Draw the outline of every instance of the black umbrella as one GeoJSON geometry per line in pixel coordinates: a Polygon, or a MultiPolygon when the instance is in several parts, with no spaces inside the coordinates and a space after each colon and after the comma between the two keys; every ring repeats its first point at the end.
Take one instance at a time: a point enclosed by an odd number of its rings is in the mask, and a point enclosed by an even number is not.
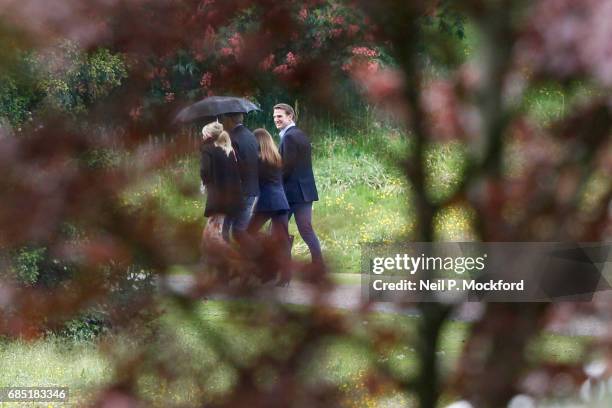
{"type": "Polygon", "coordinates": [[[243,98],[227,96],[212,96],[203,99],[181,110],[177,115],[175,119],[176,122],[187,122],[204,117],[217,117],[223,114],[230,113],[246,113],[261,109],[253,103],[243,98]]]}

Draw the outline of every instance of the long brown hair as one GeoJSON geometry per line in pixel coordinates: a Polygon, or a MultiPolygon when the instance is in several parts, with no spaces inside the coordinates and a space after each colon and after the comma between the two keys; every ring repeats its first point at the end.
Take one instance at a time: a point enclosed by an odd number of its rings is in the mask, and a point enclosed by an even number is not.
{"type": "Polygon", "coordinates": [[[260,155],[261,160],[276,167],[282,167],[282,161],[277,147],[271,135],[266,129],[262,128],[258,128],[253,132],[258,142],[260,149],[260,155]]]}

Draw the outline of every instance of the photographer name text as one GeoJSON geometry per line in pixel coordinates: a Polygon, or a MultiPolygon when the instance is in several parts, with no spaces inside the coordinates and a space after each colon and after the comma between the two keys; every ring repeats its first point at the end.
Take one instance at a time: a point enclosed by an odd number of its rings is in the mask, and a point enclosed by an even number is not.
{"type": "Polygon", "coordinates": [[[512,282],[499,279],[497,280],[480,281],[471,279],[439,279],[424,279],[417,282],[405,279],[394,282],[385,281],[381,279],[377,279],[372,282],[372,288],[376,291],[451,291],[455,290],[460,291],[524,291],[524,280],[512,282]]]}

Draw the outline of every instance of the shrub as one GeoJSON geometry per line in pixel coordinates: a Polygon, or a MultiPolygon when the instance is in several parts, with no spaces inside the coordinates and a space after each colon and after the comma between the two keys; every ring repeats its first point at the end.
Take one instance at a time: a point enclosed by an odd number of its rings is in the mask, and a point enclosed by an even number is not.
{"type": "MultiPolygon", "coordinates": [[[[113,316],[129,316],[128,320],[139,319],[149,319],[152,314],[144,313],[134,313],[135,304],[140,304],[142,299],[150,296],[157,286],[152,272],[136,266],[105,265],[100,267],[99,272],[110,294],[101,302],[94,303],[77,316],[67,321],[59,329],[51,329],[50,332],[79,341],[87,341],[94,340],[97,336],[110,330],[114,326],[113,316]]],[[[80,272],[77,266],[68,260],[55,257],[50,254],[46,247],[22,247],[12,253],[0,251],[0,261],[10,266],[1,270],[6,271],[21,284],[26,287],[36,287],[44,289],[55,288],[65,284],[80,272]]],[[[77,239],[85,239],[71,226],[65,226],[65,232],[77,239]]]]}
{"type": "Polygon", "coordinates": [[[123,79],[127,78],[127,73],[126,66],[121,57],[116,54],[112,54],[109,50],[101,48],[88,57],[80,69],[78,78],[72,78],[73,82],[78,80],[80,84],[87,84],[86,95],[90,101],[107,96],[113,89],[121,85],[123,79]]]}
{"type": "Polygon", "coordinates": [[[18,125],[26,121],[30,116],[29,109],[32,103],[32,95],[19,88],[16,81],[12,78],[8,77],[4,77],[2,81],[0,81],[0,118],[5,117],[13,125],[18,125]]]}
{"type": "Polygon", "coordinates": [[[14,51],[15,67],[4,74],[0,86],[0,118],[6,117],[12,126],[18,126],[29,120],[34,112],[45,109],[58,110],[75,114],[85,112],[93,102],[108,95],[127,78],[127,70],[125,62],[119,54],[112,54],[109,50],[101,48],[90,54],[84,54],[75,43],[65,42],[44,52],[26,52],[18,50],[14,51]]]}
{"type": "Polygon", "coordinates": [[[46,96],[45,101],[46,106],[72,113],[80,113],[85,111],[91,103],[110,94],[112,90],[121,85],[122,80],[127,78],[127,69],[125,64],[119,55],[111,54],[109,50],[100,49],[89,55],[83,54],[75,43],[66,42],[60,45],[47,55],[38,56],[37,62],[41,69],[41,76],[45,78],[39,84],[46,96]]]}
{"type": "Polygon", "coordinates": [[[110,325],[108,321],[105,317],[104,313],[96,310],[91,310],[83,313],[77,317],[66,322],[63,329],[60,330],[58,334],[61,336],[69,338],[75,341],[93,341],[101,334],[108,332],[110,325]]]}
{"type": "Polygon", "coordinates": [[[32,285],[38,281],[40,276],[40,268],[46,254],[46,248],[30,248],[24,247],[17,251],[13,258],[13,271],[17,279],[21,282],[27,285],[32,285]]]}

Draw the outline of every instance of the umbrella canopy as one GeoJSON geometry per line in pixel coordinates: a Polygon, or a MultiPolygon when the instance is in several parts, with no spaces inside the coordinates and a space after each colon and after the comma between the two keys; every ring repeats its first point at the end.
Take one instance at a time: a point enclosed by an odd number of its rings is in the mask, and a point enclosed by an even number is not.
{"type": "Polygon", "coordinates": [[[246,113],[261,109],[253,103],[243,98],[228,96],[212,96],[203,99],[181,110],[176,116],[175,121],[180,122],[187,122],[204,117],[216,117],[228,113],[246,113]]]}

